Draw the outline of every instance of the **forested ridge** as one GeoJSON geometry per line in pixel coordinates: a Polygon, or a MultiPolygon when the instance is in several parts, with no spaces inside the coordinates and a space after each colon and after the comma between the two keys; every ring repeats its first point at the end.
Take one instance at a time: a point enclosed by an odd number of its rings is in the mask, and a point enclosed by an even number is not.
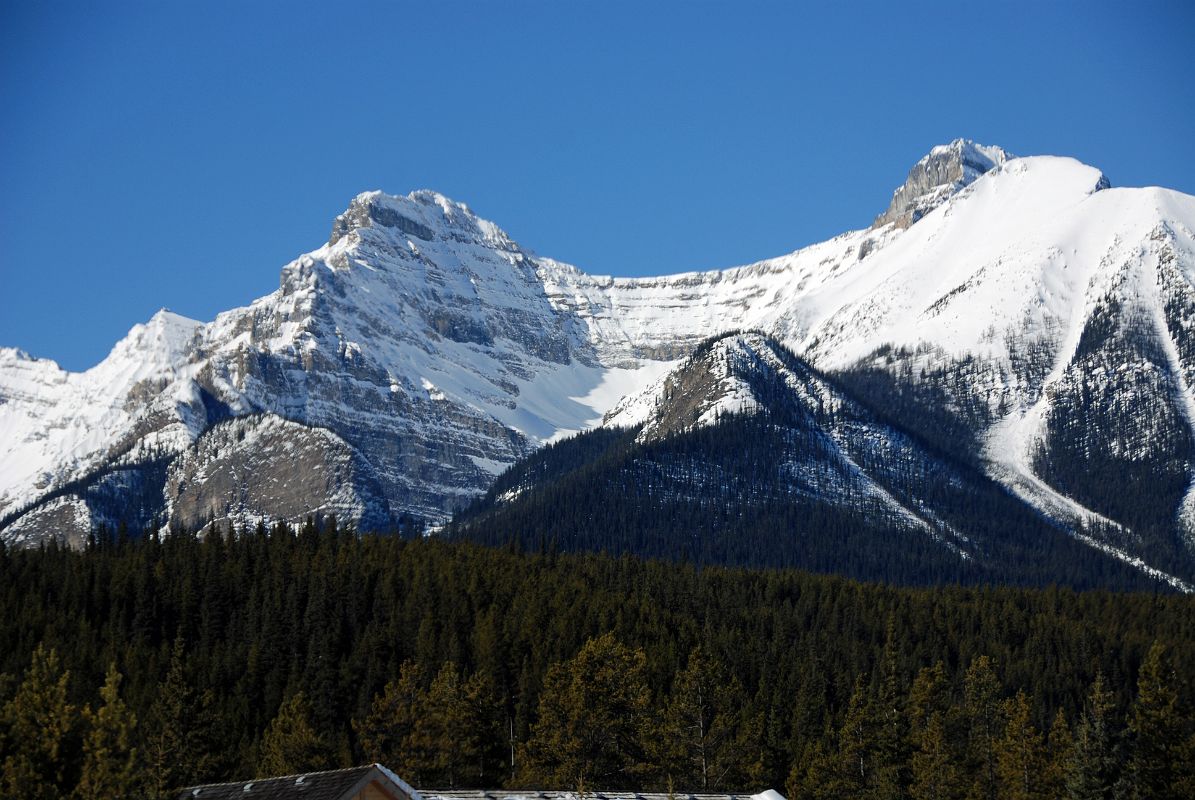
{"type": "Polygon", "coordinates": [[[983,587],[898,588],[794,571],[707,567],[604,556],[376,536],[311,525],[196,536],[183,533],[134,539],[101,535],[82,553],[52,545],[36,550],[0,549],[0,790],[3,797],[165,796],[170,787],[380,760],[418,786],[507,786],[588,789],[758,790],[771,786],[796,798],[1194,797],[1195,600],[1182,595],[983,587]]]}
{"type": "MultiPolygon", "coordinates": [[[[830,374],[819,371],[780,342],[756,331],[732,331],[704,339],[658,389],[647,421],[628,428],[603,426],[552,442],[519,459],[447,525],[443,535],[498,546],[516,538],[529,548],[546,539],[565,551],[594,551],[722,565],[795,568],[903,585],[990,584],[1150,591],[1162,579],[1088,542],[1109,542],[1179,580],[1195,581],[1195,563],[1178,526],[1176,501],[1168,501],[1182,468],[1152,469],[1126,491],[1113,479],[1098,489],[1132,520],[1131,532],[1113,524],[1083,523],[1082,537],[991,477],[977,459],[983,448],[978,432],[995,423],[990,397],[965,397],[967,387],[984,383],[968,358],[941,372],[890,374],[880,369],[858,368],[830,374]],[[710,411],[723,401],[730,379],[752,399],[746,411],[710,411]]],[[[901,351],[902,363],[930,352],[901,351]]],[[[1076,461],[1065,472],[1079,476],[1086,468],[1076,461]]],[[[1057,452],[1085,452],[1056,442],[1057,452]]],[[[876,358],[898,354],[887,347],[876,358]]]]}

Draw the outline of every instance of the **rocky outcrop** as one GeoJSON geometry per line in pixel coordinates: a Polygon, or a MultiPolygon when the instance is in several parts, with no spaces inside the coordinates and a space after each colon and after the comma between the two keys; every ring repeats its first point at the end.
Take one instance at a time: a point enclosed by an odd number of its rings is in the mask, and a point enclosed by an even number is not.
{"type": "Polygon", "coordinates": [[[300,522],[306,517],[333,517],[375,530],[387,530],[393,522],[390,508],[368,461],[334,433],[263,414],[233,419],[211,428],[172,462],[164,485],[170,523],[196,530],[210,524],[250,526],[259,520],[300,522]]]}
{"type": "Polygon", "coordinates": [[[911,169],[905,182],[895,192],[887,210],[877,217],[872,227],[877,228],[891,224],[898,228],[907,228],[979,177],[1006,162],[1011,156],[1000,147],[987,147],[965,139],[958,139],[948,145],[936,147],[911,169]]]}

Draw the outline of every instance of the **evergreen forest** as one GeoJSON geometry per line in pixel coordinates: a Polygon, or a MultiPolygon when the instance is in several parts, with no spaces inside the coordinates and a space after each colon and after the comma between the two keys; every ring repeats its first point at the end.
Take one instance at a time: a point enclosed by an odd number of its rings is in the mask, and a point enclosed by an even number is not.
{"type": "Polygon", "coordinates": [[[1170,593],[969,586],[900,588],[793,570],[715,567],[521,547],[355,534],[328,524],[131,537],[100,532],[83,552],[56,546],[0,550],[0,798],[165,797],[186,785],[382,761],[417,787],[502,787],[576,790],[781,791],[791,800],[810,798],[1195,798],[1195,598],[1170,593]]]}

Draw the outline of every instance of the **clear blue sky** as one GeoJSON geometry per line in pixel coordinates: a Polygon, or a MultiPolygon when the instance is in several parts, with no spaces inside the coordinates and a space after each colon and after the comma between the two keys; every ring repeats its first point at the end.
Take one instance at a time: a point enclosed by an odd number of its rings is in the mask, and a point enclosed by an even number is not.
{"type": "Polygon", "coordinates": [[[200,320],[274,290],[282,264],[325,241],[333,218],[359,190],[433,188],[465,202],[530,248],[601,274],[642,275],[729,266],[779,254],[871,222],[914,161],[932,146],[963,135],[1022,154],[1068,154],[1102,168],[1116,185],[1160,184],[1195,194],[1195,2],[1114,2],[947,3],[541,2],[296,3],[290,2],[55,2],[8,0],[0,5],[0,341],[78,370],[95,364],[130,327],[163,306],[200,320]]]}

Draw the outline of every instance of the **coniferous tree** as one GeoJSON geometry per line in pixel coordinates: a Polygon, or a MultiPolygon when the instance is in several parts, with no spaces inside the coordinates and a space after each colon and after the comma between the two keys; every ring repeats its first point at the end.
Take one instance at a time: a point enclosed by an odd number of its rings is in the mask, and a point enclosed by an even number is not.
{"type": "Polygon", "coordinates": [[[422,710],[411,733],[413,748],[428,754],[428,763],[423,780],[432,785],[454,788],[458,785],[467,767],[477,758],[475,737],[476,723],[456,663],[445,662],[433,680],[420,705],[422,710]]]}
{"type": "Polygon", "coordinates": [[[176,638],[172,648],[169,670],[158,688],[144,728],[143,753],[146,792],[152,798],[169,798],[178,787],[219,777],[221,762],[217,754],[214,698],[210,691],[199,692],[194,686],[186,668],[184,646],[181,638],[176,638]]]}
{"type": "Polygon", "coordinates": [[[838,743],[832,782],[828,788],[832,796],[843,797],[863,797],[870,793],[875,781],[875,765],[874,761],[876,721],[871,713],[864,683],[861,678],[856,681],[838,733],[838,743]]]}
{"type": "Polygon", "coordinates": [[[645,672],[645,656],[642,650],[631,650],[609,633],[587,641],[575,657],[549,667],[540,698],[538,717],[525,748],[524,777],[533,784],[576,786],[580,782],[593,786],[631,789],[640,783],[645,772],[647,723],[650,699],[645,672]]]}
{"type": "Polygon", "coordinates": [[[87,729],[83,739],[83,757],[81,777],[74,794],[79,800],[95,798],[109,798],[113,800],[140,797],[140,766],[134,740],[136,717],[118,694],[122,678],[113,662],[109,667],[100,693],[102,705],[95,710],[83,709],[84,721],[87,729]]]}
{"type": "Polygon", "coordinates": [[[836,783],[835,772],[837,766],[829,745],[834,739],[834,730],[827,722],[825,730],[805,752],[803,760],[794,762],[790,771],[786,784],[788,800],[820,800],[833,797],[829,793],[836,783]]]}
{"type": "Polygon", "coordinates": [[[910,769],[911,777],[909,795],[912,800],[953,800],[961,795],[963,781],[954,750],[949,741],[944,713],[934,710],[929,716],[919,734],[917,746],[912,752],[910,769]]]}
{"type": "Polygon", "coordinates": [[[495,777],[501,774],[502,770],[505,743],[502,728],[502,709],[492,680],[483,672],[476,672],[463,684],[464,718],[460,745],[469,786],[492,785],[495,777]]]}
{"type": "Polygon", "coordinates": [[[977,800],[997,800],[999,793],[999,782],[997,778],[997,743],[1003,727],[1002,708],[999,696],[1000,686],[990,659],[986,656],[979,656],[967,670],[964,683],[964,711],[967,728],[968,760],[973,780],[968,796],[977,800]]]}
{"type": "Polygon", "coordinates": [[[922,668],[914,679],[906,706],[909,720],[910,766],[909,796],[914,800],[952,800],[960,795],[962,790],[962,776],[957,755],[947,732],[947,716],[951,708],[944,665],[940,660],[932,666],[922,668]]]}
{"type": "Polygon", "coordinates": [[[723,663],[699,647],[691,652],[685,668],[677,674],[664,713],[660,732],[656,740],[660,747],[659,757],[666,772],[679,786],[709,791],[738,781],[746,766],[747,749],[740,736],[740,722],[747,700],[739,680],[728,673],[723,663]]]}
{"type": "Polygon", "coordinates": [[[940,660],[930,667],[923,667],[914,678],[906,705],[909,727],[910,744],[915,750],[919,745],[919,739],[934,713],[945,715],[952,707],[944,665],[940,660]]]}
{"type": "Polygon", "coordinates": [[[1105,686],[1102,673],[1097,673],[1089,694],[1083,715],[1076,729],[1070,767],[1066,780],[1067,795],[1070,800],[1112,800],[1117,776],[1117,757],[1112,718],[1113,700],[1111,693],[1105,686]]]}
{"type": "Polygon", "coordinates": [[[889,616],[884,647],[879,665],[879,684],[878,693],[873,704],[873,713],[877,726],[875,734],[875,769],[873,797],[877,800],[898,800],[903,796],[904,788],[908,784],[909,742],[909,726],[905,695],[898,672],[897,653],[897,644],[893,618],[889,616]]]}
{"type": "Polygon", "coordinates": [[[1041,785],[1043,794],[1050,798],[1063,798],[1067,792],[1067,782],[1072,763],[1074,743],[1070,728],[1063,710],[1058,709],[1048,735],[1046,759],[1043,769],[1041,785]]]}
{"type": "Polygon", "coordinates": [[[259,777],[280,776],[325,769],[332,766],[328,751],[328,745],[312,727],[310,706],[302,692],[298,692],[282,704],[275,719],[267,727],[260,744],[257,771],[259,777]]]}
{"type": "Polygon", "coordinates": [[[416,730],[424,713],[425,671],[416,662],[407,661],[402,664],[398,679],[387,684],[382,693],[375,697],[368,713],[365,717],[353,721],[352,726],[357,735],[366,758],[371,761],[386,764],[420,785],[425,782],[424,777],[433,767],[425,750],[419,746],[416,730]]]}
{"type": "Polygon", "coordinates": [[[0,711],[0,717],[7,731],[7,751],[0,766],[0,796],[5,799],[56,800],[67,796],[73,780],[69,767],[72,761],[70,751],[77,724],[75,708],[67,702],[69,673],[62,669],[57,651],[39,644],[33,654],[32,662],[16,692],[0,711]]]}
{"type": "Polygon", "coordinates": [[[999,784],[999,796],[1005,800],[1035,800],[1046,797],[1041,782],[1044,765],[1044,755],[1042,737],[1032,723],[1029,701],[1024,692],[1018,691],[1016,695],[1005,702],[1004,707],[1005,725],[1003,734],[997,745],[997,773],[999,784]]]}
{"type": "Polygon", "coordinates": [[[1166,659],[1164,648],[1156,642],[1149,651],[1139,673],[1137,694],[1127,720],[1128,758],[1120,794],[1131,800],[1177,800],[1188,795],[1178,794],[1184,771],[1191,766],[1181,760],[1181,750],[1186,738],[1185,726],[1178,707],[1179,698],[1174,685],[1173,669],[1166,659]]]}

